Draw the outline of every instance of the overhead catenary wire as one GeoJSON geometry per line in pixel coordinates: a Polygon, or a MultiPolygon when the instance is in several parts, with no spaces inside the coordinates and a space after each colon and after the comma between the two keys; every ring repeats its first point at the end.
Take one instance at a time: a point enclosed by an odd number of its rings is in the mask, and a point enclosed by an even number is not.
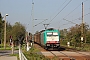
{"type": "Polygon", "coordinates": [[[33,26],[34,27],[42,23],[48,19],[46,19],[41,22],[33,26]]]}
{"type": "MultiPolygon", "coordinates": [[[[61,6],[63,6],[67,0],[65,0],[63,3],[58,10],[62,7],[61,6]]],[[[47,20],[45,20],[35,25],[36,26],[44,22],[45,21],[47,20]]]]}
{"type": "MultiPolygon", "coordinates": [[[[64,18],[68,16],[76,10],[81,4],[81,3],[76,7],[68,14],[64,17],[64,18]]],[[[84,0],[86,1],[82,1],[85,2],[89,0],[84,0]]]]}
{"type": "MultiPolygon", "coordinates": [[[[35,25],[34,26],[34,27],[44,22],[45,21],[47,20],[45,20],[35,25]]],[[[67,0],[65,0],[63,3],[58,10],[62,7],[61,6],[63,6],[67,0]]]]}
{"type": "MultiPolygon", "coordinates": [[[[73,22],[72,23],[73,19],[72,21],[66,20],[67,19],[63,19],[69,22],[68,23],[64,24],[61,25],[68,25],[69,23],[70,21],[70,23],[74,24],[78,24],[73,22]]],[[[79,20],[77,19],[82,20],[80,18],[82,17],[80,17],[73,20],[75,20],[79,20]]],[[[86,16],[90,14],[90,13],[88,13],[83,16],[86,16]]],[[[59,25],[59,27],[60,27],[60,26],[59,25]]]]}
{"type": "Polygon", "coordinates": [[[71,23],[76,24],[78,23],[75,23],[66,19],[62,19],[65,20],[71,23]]]}
{"type": "MultiPolygon", "coordinates": [[[[81,17],[74,19],[74,21],[77,20],[81,20],[81,17]]],[[[86,16],[90,14],[90,13],[88,13],[83,16],[86,16]]],[[[72,19],[72,21],[73,21],[73,20],[72,19]]]]}
{"type": "MultiPolygon", "coordinates": [[[[73,0],[70,0],[65,6],[65,7],[61,8],[63,9],[61,10],[50,20],[49,24],[62,12],[65,8],[66,6],[67,7],[67,5],[73,0]]],[[[77,9],[80,5],[78,6],[72,11],[67,15],[69,15],[70,14],[77,9]]],[[[65,2],[69,0],[65,0],[63,4],[62,4],[63,6],[65,2]]],[[[36,25],[43,23],[44,21],[37,24],[36,25]]],[[[88,1],[89,0],[85,0],[84,2],[88,1]]],[[[34,0],[32,0],[32,1],[33,1],[34,0]]]]}
{"type": "Polygon", "coordinates": [[[89,0],[84,0],[86,1],[82,1],[85,2],[89,0]]]}
{"type": "Polygon", "coordinates": [[[64,18],[68,16],[78,8],[81,4],[80,3],[77,7],[64,17],[64,18]]]}
{"type": "Polygon", "coordinates": [[[67,7],[72,0],[70,0],[59,12],[50,20],[49,25],[53,20],[54,19],[66,8],[64,7],[67,7]]]}
{"type": "MultiPolygon", "coordinates": [[[[68,21],[66,19],[65,18],[75,11],[81,4],[78,5],[78,6],[74,8],[71,12],[64,17],[64,18],[62,19],[68,21]]],[[[68,25],[68,23],[64,24],[61,25],[68,25]]],[[[68,20],[69,23],[70,21],[71,23],[73,22],[68,20]]],[[[77,23],[72,23],[74,24],[75,24],[77,23]]]]}
{"type": "MultiPolygon", "coordinates": [[[[66,6],[73,0],[70,0],[58,13],[50,20],[49,25],[52,21],[53,20],[66,8],[64,7],[68,7],[66,6]]],[[[67,16],[70,14],[80,6],[80,3],[74,10],[70,12],[67,16]]],[[[33,27],[38,25],[44,22],[45,20],[41,22],[33,26],[33,27]]],[[[63,4],[61,5],[64,5],[67,0],[65,0],[63,4]]],[[[83,1],[86,2],[88,0],[83,1]]]]}
{"type": "MultiPolygon", "coordinates": [[[[78,8],[81,4],[81,3],[76,7],[68,14],[63,18],[66,18],[68,16],[78,8]]],[[[85,2],[89,0],[84,0],[86,1],[82,1],[85,2]]]]}
{"type": "MultiPolygon", "coordinates": [[[[79,4],[78,6],[73,9],[70,13],[63,18],[63,20],[72,13],[82,4],[79,4]]],[[[81,17],[78,18],[73,20],[79,20],[77,19],[81,20],[81,17]]],[[[83,16],[85,16],[90,14],[90,13],[88,13],[83,16]]],[[[70,21],[69,20],[67,21],[72,23],[73,19],[72,21],[70,21]]],[[[64,24],[61,25],[67,25],[68,23],[64,24]]],[[[84,0],[86,1],[82,1],[85,2],[89,0],[84,0]]],[[[74,22],[73,24],[75,24],[74,22]]]]}
{"type": "MultiPolygon", "coordinates": [[[[65,4],[67,0],[65,0],[62,4],[58,9],[57,11],[65,4]]],[[[53,14],[52,14],[53,16],[56,12],[53,14]]]]}

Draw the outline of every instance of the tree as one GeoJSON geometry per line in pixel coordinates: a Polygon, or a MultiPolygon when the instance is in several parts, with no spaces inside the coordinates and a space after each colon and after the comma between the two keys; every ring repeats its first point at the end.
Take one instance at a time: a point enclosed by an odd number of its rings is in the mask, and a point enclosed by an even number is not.
{"type": "Polygon", "coordinates": [[[64,30],[60,30],[60,35],[61,39],[66,39],[66,36],[68,32],[67,29],[62,29],[64,30]]]}
{"type": "Polygon", "coordinates": [[[12,26],[11,24],[7,22],[7,35],[6,33],[7,37],[7,42],[10,42],[10,36],[12,36],[12,41],[15,41],[13,42],[20,40],[21,43],[24,39],[26,30],[24,25],[23,27],[22,23],[21,25],[20,22],[16,22],[15,25],[12,26]]]}
{"type": "Polygon", "coordinates": [[[2,19],[1,20],[2,17],[0,12],[0,44],[1,42],[1,36],[2,36],[1,31],[2,21],[1,23],[2,19]]]}
{"type": "Polygon", "coordinates": [[[1,13],[0,14],[0,34],[2,29],[3,23],[1,13]]]}
{"type": "Polygon", "coordinates": [[[89,24],[88,26],[85,22],[83,25],[83,27],[82,26],[82,24],[76,24],[76,25],[71,27],[68,31],[66,29],[62,30],[60,30],[60,34],[61,32],[60,37],[64,40],[66,40],[63,42],[68,42],[66,41],[72,42],[69,44],[76,46],[81,46],[81,42],[84,44],[85,43],[90,43],[90,33],[89,24]],[[82,34],[83,36],[83,40],[82,42],[81,40],[82,34]],[[82,33],[82,28],[83,28],[83,35],[82,33]],[[66,36],[65,37],[65,35],[66,35],[66,36]]]}
{"type": "Polygon", "coordinates": [[[7,42],[10,42],[10,37],[12,34],[12,25],[11,24],[7,22],[6,25],[7,26],[6,29],[7,33],[6,31],[6,36],[7,42]]]}
{"type": "Polygon", "coordinates": [[[90,28],[86,34],[86,37],[87,43],[90,43],[90,28]]]}
{"type": "Polygon", "coordinates": [[[17,21],[13,27],[12,32],[13,34],[14,32],[13,37],[16,41],[18,39],[15,37],[25,36],[25,31],[26,33],[25,27],[26,26],[24,26],[18,22],[17,21]]]}

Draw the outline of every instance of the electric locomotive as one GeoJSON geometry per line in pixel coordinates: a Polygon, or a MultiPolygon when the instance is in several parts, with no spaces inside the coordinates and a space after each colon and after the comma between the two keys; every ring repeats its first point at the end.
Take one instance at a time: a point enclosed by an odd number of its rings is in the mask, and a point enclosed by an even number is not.
{"type": "Polygon", "coordinates": [[[53,49],[56,48],[60,48],[60,32],[58,30],[52,29],[46,29],[48,30],[44,30],[35,35],[35,42],[39,44],[46,49],[53,48],[53,49]]]}

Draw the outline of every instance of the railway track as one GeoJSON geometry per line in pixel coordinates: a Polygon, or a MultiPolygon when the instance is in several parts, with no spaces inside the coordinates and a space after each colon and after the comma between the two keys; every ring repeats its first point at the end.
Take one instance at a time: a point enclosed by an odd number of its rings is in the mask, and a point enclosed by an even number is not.
{"type": "Polygon", "coordinates": [[[61,49],[61,51],[48,51],[42,48],[41,46],[37,45],[37,47],[41,52],[38,53],[41,54],[54,60],[53,57],[54,57],[58,60],[90,60],[90,52],[86,52],[74,51],[67,51],[63,49],[61,49]],[[64,51],[62,51],[62,50],[63,50],[64,51]]]}
{"type": "Polygon", "coordinates": [[[60,51],[56,51],[56,52],[53,51],[50,51],[55,57],[57,57],[57,59],[59,59],[59,60],[76,60],[77,59],[71,56],[69,56],[66,54],[60,51]],[[56,52],[58,52],[56,53],[56,52]],[[57,55],[58,54],[58,55],[57,55]],[[60,55],[59,55],[60,54],[60,55]]]}
{"type": "MultiPolygon", "coordinates": [[[[75,52],[63,51],[44,51],[42,52],[41,50],[41,54],[47,57],[50,57],[52,60],[54,56],[57,60],[90,60],[90,55],[86,56],[88,55],[81,54],[84,52],[79,53],[75,52]]],[[[85,54],[86,54],[86,53],[85,52],[85,54]]],[[[88,53],[87,52],[87,54],[88,54],[88,53]]]]}

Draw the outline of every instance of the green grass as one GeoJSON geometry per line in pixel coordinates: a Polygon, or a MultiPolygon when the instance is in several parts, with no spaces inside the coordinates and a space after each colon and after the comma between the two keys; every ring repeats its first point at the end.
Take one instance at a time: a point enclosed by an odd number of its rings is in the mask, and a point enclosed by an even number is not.
{"type": "Polygon", "coordinates": [[[38,49],[32,48],[28,51],[24,50],[23,51],[24,54],[28,60],[50,60],[50,59],[45,57],[45,56],[38,54],[35,52],[40,52],[38,49]]]}
{"type": "MultiPolygon", "coordinates": [[[[11,50],[11,46],[7,45],[6,44],[6,49],[4,49],[4,45],[2,44],[0,44],[0,50],[11,50]]],[[[18,50],[18,46],[17,46],[13,48],[16,50],[18,50]]]]}

